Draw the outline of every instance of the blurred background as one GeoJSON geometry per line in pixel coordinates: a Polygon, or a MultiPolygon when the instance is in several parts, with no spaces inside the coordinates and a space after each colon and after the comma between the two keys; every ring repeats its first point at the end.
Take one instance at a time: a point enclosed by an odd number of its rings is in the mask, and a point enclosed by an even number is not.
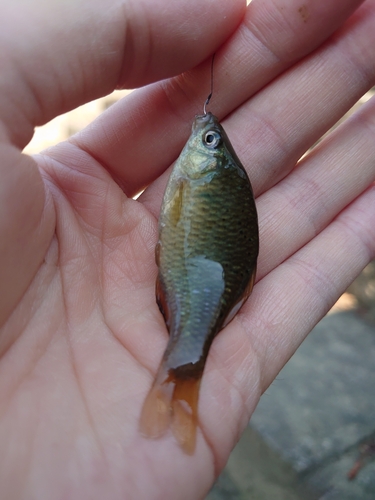
{"type": "MultiPolygon", "coordinates": [[[[234,450],[226,467],[206,500],[375,500],[375,260],[363,271],[309,336],[264,395],[246,431],[234,450]]],[[[80,130],[130,91],[122,90],[91,102],[56,118],[44,126],[36,129],[34,137],[23,152],[33,154],[66,139],[80,130]]],[[[374,94],[374,89],[363,97],[343,119],[354,112],[374,94]]]]}
{"type": "Polygon", "coordinates": [[[23,151],[28,154],[36,154],[43,150],[60,142],[65,140],[77,132],[81,130],[109,107],[126,95],[131,92],[128,90],[118,90],[105,97],[92,101],[73,110],[57,117],[42,127],[37,127],[34,135],[31,141],[23,151]]]}

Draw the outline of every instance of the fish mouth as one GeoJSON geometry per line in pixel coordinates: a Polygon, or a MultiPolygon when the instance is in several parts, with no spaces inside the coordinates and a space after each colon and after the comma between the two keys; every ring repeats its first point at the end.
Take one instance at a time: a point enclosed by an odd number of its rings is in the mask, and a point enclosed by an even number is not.
{"type": "Polygon", "coordinates": [[[201,129],[207,126],[208,125],[215,125],[219,124],[217,119],[212,113],[208,112],[207,114],[200,115],[196,115],[193,123],[192,130],[194,131],[197,129],[201,129]]]}

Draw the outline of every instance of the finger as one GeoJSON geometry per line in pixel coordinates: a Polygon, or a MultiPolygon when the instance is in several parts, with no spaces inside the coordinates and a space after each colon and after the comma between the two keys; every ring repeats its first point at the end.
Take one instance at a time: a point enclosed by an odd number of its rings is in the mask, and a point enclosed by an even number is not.
{"type": "MultiPolygon", "coordinates": [[[[369,41],[375,43],[373,25],[375,18],[375,3],[369,11],[367,3],[353,15],[343,30],[316,52],[281,76],[251,100],[246,103],[223,123],[237,153],[248,170],[255,194],[259,195],[285,177],[305,151],[311,146],[370,88],[375,84],[375,60],[368,51],[369,41]]],[[[155,194],[163,193],[166,177],[152,184],[141,199],[154,214],[158,213],[160,201],[155,194]]]]}
{"type": "Polygon", "coordinates": [[[258,198],[257,204],[259,216],[261,251],[258,263],[257,278],[259,280],[320,233],[339,213],[375,181],[375,96],[357,112],[327,137],[323,139],[287,178],[258,198]]]}
{"type": "Polygon", "coordinates": [[[375,228],[373,222],[373,214],[375,210],[375,188],[371,187],[351,205],[317,237],[260,281],[255,287],[251,297],[230,325],[215,340],[211,348],[201,390],[201,410],[203,429],[207,439],[213,446],[219,464],[226,460],[239,434],[245,426],[259,399],[261,393],[266,389],[306,336],[360,271],[375,256],[375,228]]]}
{"type": "MultiPolygon", "coordinates": [[[[189,132],[193,116],[201,111],[209,90],[210,60],[197,68],[174,79],[155,85],[132,94],[106,113],[92,126],[74,138],[75,142],[102,163],[122,185],[126,193],[131,196],[160,175],[175,159],[189,132]]],[[[211,108],[218,117],[224,117],[296,61],[313,50],[335,30],[352,12],[361,1],[332,2],[312,1],[305,2],[307,20],[299,11],[300,3],[295,0],[289,0],[280,8],[269,0],[251,2],[244,21],[234,35],[216,54],[214,70],[214,95],[211,108]]]]}
{"type": "Polygon", "coordinates": [[[249,170],[255,192],[259,194],[273,186],[289,173],[301,156],[351,108],[375,83],[375,61],[368,48],[368,44],[375,43],[374,25],[375,17],[375,3],[371,2],[364,5],[353,15],[343,28],[339,31],[318,50],[283,75],[242,107],[236,115],[229,118],[225,123],[238,153],[249,170]]]}
{"type": "MultiPolygon", "coordinates": [[[[270,312],[271,303],[279,296],[279,311],[285,312],[278,316],[279,324],[271,326],[273,316],[268,315],[270,323],[266,320],[268,330],[253,334],[257,341],[256,350],[263,353],[262,362],[264,373],[262,391],[266,388],[313,327],[327,312],[365,266],[375,257],[375,233],[373,219],[375,204],[375,189],[373,185],[345,210],[320,234],[283,264],[266,276],[260,283],[270,291],[269,284],[272,280],[272,290],[269,297],[263,303],[261,314],[266,319],[266,309],[270,312]],[[288,283],[293,283],[293,288],[290,293],[281,298],[279,293],[288,275],[288,283]]],[[[253,307],[258,306],[256,297],[253,307]]]]}
{"type": "Polygon", "coordinates": [[[30,139],[34,126],[42,124],[59,114],[95,98],[106,94],[118,86],[132,87],[171,76],[196,65],[210,54],[226,39],[239,23],[244,13],[245,4],[243,0],[236,0],[229,3],[224,0],[209,0],[203,3],[199,0],[167,2],[163,0],[121,1],[111,0],[106,2],[82,0],[75,2],[33,0],[29,2],[15,2],[2,5],[4,24],[1,35],[3,49],[2,74],[8,77],[1,80],[1,90],[0,113],[14,143],[23,148],[30,139]]]}

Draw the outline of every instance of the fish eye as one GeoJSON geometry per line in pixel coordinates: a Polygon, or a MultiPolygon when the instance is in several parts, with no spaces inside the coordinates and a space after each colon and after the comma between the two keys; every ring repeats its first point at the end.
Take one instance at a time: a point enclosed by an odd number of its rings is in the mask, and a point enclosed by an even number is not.
{"type": "Polygon", "coordinates": [[[210,130],[205,134],[204,141],[205,145],[210,148],[216,148],[221,142],[221,136],[218,132],[214,130],[210,130]]]}

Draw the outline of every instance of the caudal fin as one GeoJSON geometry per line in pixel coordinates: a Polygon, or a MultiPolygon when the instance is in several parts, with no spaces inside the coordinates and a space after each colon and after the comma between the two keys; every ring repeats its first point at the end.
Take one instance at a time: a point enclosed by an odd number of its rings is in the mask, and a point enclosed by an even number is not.
{"type": "Polygon", "coordinates": [[[140,430],[146,437],[153,438],[161,437],[167,430],[170,427],[176,439],[184,451],[188,454],[193,454],[195,449],[196,437],[196,431],[198,420],[198,402],[200,382],[201,379],[182,379],[177,377],[172,373],[161,369],[151,389],[146,398],[142,411],[140,421],[140,430]]]}
{"type": "Polygon", "coordinates": [[[195,449],[196,437],[196,431],[198,420],[198,401],[200,384],[201,378],[197,379],[190,379],[182,380],[176,379],[176,383],[172,399],[173,417],[171,426],[173,434],[180,445],[187,454],[193,454],[195,449]]]}

